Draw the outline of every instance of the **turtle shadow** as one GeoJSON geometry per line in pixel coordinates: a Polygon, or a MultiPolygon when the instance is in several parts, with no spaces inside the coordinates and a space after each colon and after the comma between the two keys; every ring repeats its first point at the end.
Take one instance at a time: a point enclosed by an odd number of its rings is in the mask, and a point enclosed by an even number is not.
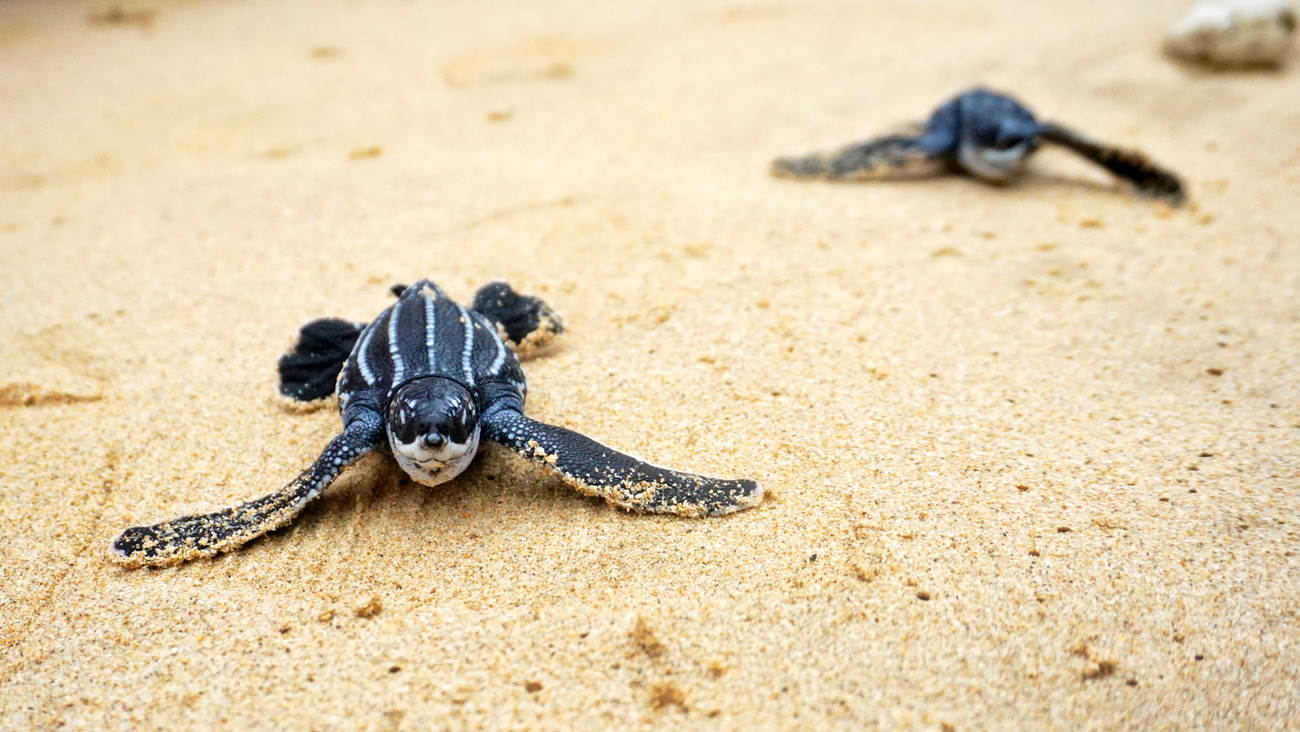
{"type": "MultiPolygon", "coordinates": [[[[356,466],[313,501],[307,505],[292,525],[307,524],[328,516],[345,523],[366,520],[365,517],[384,510],[401,510],[401,504],[418,500],[420,510],[438,510],[440,506],[453,498],[453,489],[460,484],[463,475],[445,484],[433,487],[425,486],[415,482],[386,454],[368,464],[356,466]]],[[[465,474],[474,470],[476,462],[465,474]]]]}
{"type": "Polygon", "coordinates": [[[292,525],[307,525],[327,516],[344,523],[367,520],[367,516],[386,510],[421,521],[439,518],[458,518],[468,510],[512,498],[519,503],[519,508],[542,508],[542,504],[584,506],[603,506],[607,503],[601,498],[584,495],[569,488],[563,481],[540,470],[533,476],[529,470],[520,475],[508,466],[514,456],[506,450],[502,455],[486,446],[464,472],[452,480],[436,486],[426,486],[411,479],[396,462],[386,456],[360,468],[351,479],[331,487],[306,506],[292,525]]]}
{"type": "Polygon", "coordinates": [[[1159,204],[1170,205],[1157,198],[1143,194],[1120,181],[1104,182],[1074,176],[1043,172],[1032,172],[1004,186],[1031,191],[1036,189],[1043,190],[1067,188],[1159,204]]]}
{"type": "Polygon", "coordinates": [[[984,181],[960,172],[947,172],[924,174],[908,174],[862,180],[840,179],[825,179],[818,182],[839,186],[872,186],[886,184],[914,185],[944,181],[962,182],[979,188],[1005,192],[1028,192],[1058,188],[1071,188],[1098,193],[1159,203],[1159,201],[1129,189],[1120,183],[1108,183],[1067,175],[1053,173],[1029,171],[1011,181],[1003,182],[984,181]]]}

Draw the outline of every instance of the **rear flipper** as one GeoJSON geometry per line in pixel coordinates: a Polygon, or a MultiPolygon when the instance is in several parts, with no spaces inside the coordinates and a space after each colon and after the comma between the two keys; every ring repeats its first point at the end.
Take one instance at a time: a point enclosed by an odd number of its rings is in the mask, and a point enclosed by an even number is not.
{"type": "Polygon", "coordinates": [[[280,377],[279,392],[284,396],[300,401],[306,402],[324,398],[334,393],[338,375],[365,325],[339,319],[319,319],[302,326],[297,340],[289,352],[280,357],[278,366],[280,377]]]}
{"type": "Polygon", "coordinates": [[[563,323],[558,314],[539,298],[515,292],[506,282],[498,280],[485,285],[476,294],[472,309],[498,325],[502,338],[521,359],[530,357],[551,343],[564,329],[563,323]]]}
{"type": "Polygon", "coordinates": [[[373,450],[384,437],[383,421],[378,414],[368,414],[351,423],[346,431],[334,439],[311,466],[281,490],[230,508],[207,514],[187,516],[149,526],[128,528],[112,541],[110,560],[129,568],[170,565],[231,550],[291,522],[307,503],[321,493],[345,468],[373,450]]]}
{"type": "Polygon", "coordinates": [[[585,494],[602,497],[612,504],[625,509],[697,517],[722,515],[752,507],[762,500],[763,490],[752,480],[720,480],[658,467],[612,449],[578,433],[532,420],[512,410],[502,409],[484,417],[484,436],[530,460],[547,466],[558,473],[569,484],[585,494]]]}
{"type": "Polygon", "coordinates": [[[941,171],[944,165],[943,155],[932,155],[921,144],[921,138],[901,135],[889,135],[844,147],[829,154],[816,154],[799,157],[782,157],[773,161],[770,172],[774,177],[808,178],[820,178],[832,180],[863,180],[928,175],[941,171]]]}
{"type": "Polygon", "coordinates": [[[1185,190],[1179,178],[1173,173],[1154,164],[1141,152],[1112,147],[1098,143],[1057,124],[1047,123],[1042,126],[1040,140],[1062,146],[1105,168],[1114,175],[1131,183],[1141,194],[1162,200],[1174,206],[1180,205],[1185,199],[1185,190]]]}

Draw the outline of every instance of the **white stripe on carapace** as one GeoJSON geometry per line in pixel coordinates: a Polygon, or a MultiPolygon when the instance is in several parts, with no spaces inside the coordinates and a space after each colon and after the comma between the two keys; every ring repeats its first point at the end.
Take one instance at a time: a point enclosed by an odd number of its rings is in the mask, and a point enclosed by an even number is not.
{"type": "Polygon", "coordinates": [[[404,374],[404,364],[398,342],[398,326],[400,309],[403,303],[400,299],[392,308],[388,328],[388,347],[393,366],[394,372],[392,384],[401,384],[404,374]]]}
{"type": "Polygon", "coordinates": [[[436,348],[436,310],[433,293],[426,288],[422,291],[426,321],[425,327],[426,333],[426,345],[428,364],[426,373],[437,373],[436,348]]]}
{"type": "Polygon", "coordinates": [[[461,314],[461,320],[465,325],[465,341],[461,359],[462,368],[466,378],[468,387],[474,387],[474,380],[472,366],[472,356],[474,341],[474,322],[465,308],[461,304],[456,304],[461,314]]]}
{"type": "Polygon", "coordinates": [[[376,382],[374,375],[368,363],[367,353],[371,339],[376,328],[376,324],[372,323],[367,329],[358,346],[358,356],[357,361],[358,367],[363,377],[368,385],[373,386],[376,382]]]}
{"type": "Polygon", "coordinates": [[[489,367],[488,371],[490,375],[495,376],[499,375],[500,371],[503,366],[506,356],[506,350],[499,333],[493,333],[497,349],[497,354],[493,361],[489,367]]]}

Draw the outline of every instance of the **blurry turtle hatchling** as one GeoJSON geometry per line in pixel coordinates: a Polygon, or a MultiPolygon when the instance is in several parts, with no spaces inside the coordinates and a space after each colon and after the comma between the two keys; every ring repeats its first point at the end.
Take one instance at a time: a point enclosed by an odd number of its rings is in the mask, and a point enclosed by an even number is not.
{"type": "Polygon", "coordinates": [[[1107,169],[1113,175],[1131,184],[1138,193],[1177,206],[1185,199],[1184,187],[1176,175],[1152,163],[1143,153],[1098,143],[1061,125],[1037,120],[1027,108],[1011,97],[981,88],[961,93],[935,110],[917,135],[892,134],[852,144],[830,153],[777,158],[770,168],[776,177],[815,178],[850,181],[928,175],[947,169],[966,173],[988,182],[1003,183],[1018,175],[1034,152],[1045,142],[1066,148],[1107,169]]]}

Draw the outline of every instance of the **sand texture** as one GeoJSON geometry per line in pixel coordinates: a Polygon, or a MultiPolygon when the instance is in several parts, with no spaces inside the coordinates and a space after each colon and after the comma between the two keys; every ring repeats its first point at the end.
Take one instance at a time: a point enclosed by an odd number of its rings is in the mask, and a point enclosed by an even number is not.
{"type": "Polygon", "coordinates": [[[1159,41],[1186,2],[902,2],[210,2],[0,3],[0,728],[9,729],[945,729],[1277,729],[1300,726],[1300,73],[1202,74],[1164,60],[1159,41]],[[107,541],[123,527],[231,505],[287,484],[340,429],[335,410],[286,411],[274,397],[275,363],[305,320],[328,315],[367,321],[390,302],[389,285],[429,276],[462,302],[493,277],[543,296],[566,320],[564,342],[528,364],[531,415],[675,468],[760,480],[769,495],[759,508],[711,521],[623,513],[500,449],[487,449],[465,475],[437,489],[415,485],[383,454],[362,459],[289,526],[230,555],[160,570],[126,571],[106,562],[107,541]],[[1016,184],[998,188],[962,178],[841,184],[772,179],[774,156],[827,149],[922,118],[946,96],[977,82],[1014,92],[1042,116],[1146,154],[1185,175],[1192,202],[1178,211],[1130,195],[1099,170],[1047,149],[1016,184]]]}

